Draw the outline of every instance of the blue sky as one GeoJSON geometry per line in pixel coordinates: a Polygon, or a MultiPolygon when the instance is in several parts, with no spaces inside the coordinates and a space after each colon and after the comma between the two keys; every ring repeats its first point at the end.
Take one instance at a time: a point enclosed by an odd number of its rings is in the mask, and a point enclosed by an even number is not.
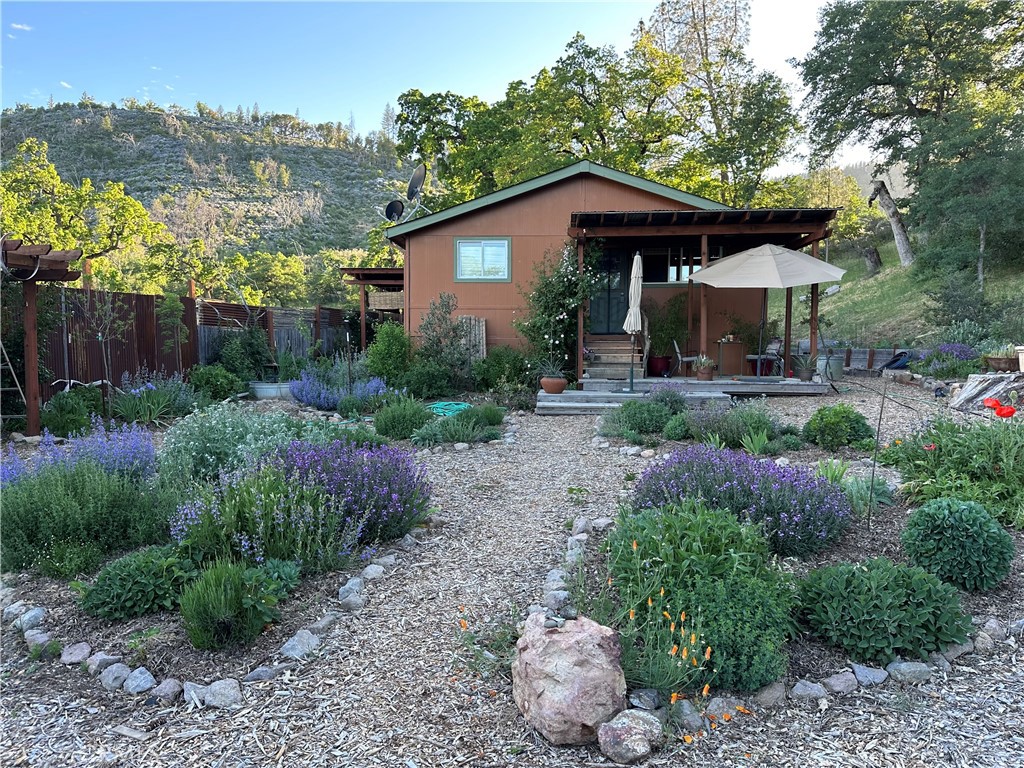
{"type": "MultiPolygon", "coordinates": [[[[355,118],[357,131],[364,133],[379,128],[384,106],[412,87],[428,92],[449,90],[491,101],[501,97],[509,81],[529,80],[543,67],[553,65],[577,30],[593,45],[612,45],[624,51],[639,20],[648,18],[657,2],[580,2],[61,2],[0,2],[3,106],[78,100],[84,90],[100,102],[117,102],[128,96],[192,108],[197,101],[231,110],[258,103],[262,111],[295,113],[310,122],[355,118]]],[[[816,10],[823,0],[752,0],[752,54],[758,63],[794,80],[784,59],[804,54],[813,40],[816,10]]]]}

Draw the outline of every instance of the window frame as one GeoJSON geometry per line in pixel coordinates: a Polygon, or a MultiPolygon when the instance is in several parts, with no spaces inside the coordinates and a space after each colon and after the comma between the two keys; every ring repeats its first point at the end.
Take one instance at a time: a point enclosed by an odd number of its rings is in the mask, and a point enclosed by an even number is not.
{"type": "Polygon", "coordinates": [[[453,279],[455,283],[512,283],[512,238],[497,236],[453,237],[453,279]],[[500,277],[477,276],[467,277],[460,277],[460,268],[459,251],[461,243],[481,243],[481,271],[484,267],[483,260],[483,245],[490,242],[505,242],[505,266],[504,275],[500,277]]]}

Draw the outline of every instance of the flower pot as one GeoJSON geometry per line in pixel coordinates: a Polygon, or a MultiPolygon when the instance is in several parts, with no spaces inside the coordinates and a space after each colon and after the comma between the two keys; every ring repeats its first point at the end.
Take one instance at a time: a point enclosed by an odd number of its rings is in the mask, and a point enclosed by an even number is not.
{"type": "Polygon", "coordinates": [[[648,357],[648,374],[653,377],[661,376],[662,377],[668,377],[671,370],[672,357],[668,356],[659,356],[653,355],[648,357]]]}
{"type": "Polygon", "coordinates": [[[1019,361],[1017,357],[997,357],[987,356],[986,361],[990,369],[995,372],[1014,372],[1019,370],[1019,361]]]}
{"type": "Polygon", "coordinates": [[[540,386],[545,393],[552,394],[561,394],[566,388],[568,381],[563,377],[540,377],[540,386]]]}
{"type": "Polygon", "coordinates": [[[798,379],[802,382],[811,382],[814,374],[814,369],[802,369],[797,372],[798,379]]]}
{"type": "Polygon", "coordinates": [[[250,390],[256,399],[291,399],[290,387],[288,383],[254,381],[249,383],[250,390]]]}
{"type": "Polygon", "coordinates": [[[695,372],[697,381],[713,381],[714,377],[714,368],[697,368],[695,372]]]}

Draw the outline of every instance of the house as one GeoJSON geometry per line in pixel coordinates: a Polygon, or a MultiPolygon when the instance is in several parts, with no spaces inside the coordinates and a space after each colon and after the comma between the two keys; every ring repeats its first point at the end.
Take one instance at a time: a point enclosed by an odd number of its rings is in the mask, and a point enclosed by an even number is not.
{"type": "MultiPolygon", "coordinates": [[[[768,242],[795,248],[811,245],[815,256],[818,242],[831,234],[828,225],[838,209],[768,209],[740,210],[588,161],[581,162],[461,204],[389,228],[388,236],[404,253],[404,315],[407,332],[414,334],[431,301],[446,291],[458,298],[458,313],[486,319],[487,346],[522,344],[511,322],[523,305],[522,291],[530,289],[534,264],[573,240],[581,251],[587,241],[600,238],[603,244],[598,269],[602,277],[588,307],[589,335],[620,336],[628,302],[627,293],[633,253],[641,252],[644,266],[644,296],[661,304],[681,291],[688,294],[689,350],[704,353],[730,328],[730,315],[758,322],[761,291],[753,289],[710,289],[689,283],[690,274],[718,258],[768,242]]],[[[576,368],[582,371],[582,354],[576,368]]]]}

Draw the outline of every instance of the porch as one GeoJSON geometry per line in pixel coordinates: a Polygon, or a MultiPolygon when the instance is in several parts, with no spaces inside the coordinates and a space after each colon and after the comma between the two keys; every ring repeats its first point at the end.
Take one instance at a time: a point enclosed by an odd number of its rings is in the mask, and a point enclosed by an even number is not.
{"type": "Polygon", "coordinates": [[[710,381],[698,381],[694,378],[682,377],[669,378],[655,377],[634,378],[632,392],[629,388],[629,382],[618,379],[584,379],[579,382],[581,389],[569,390],[557,395],[538,391],[536,413],[544,415],[571,415],[600,414],[619,407],[623,402],[640,398],[654,387],[669,383],[680,390],[689,404],[696,405],[714,401],[724,402],[733,397],[786,396],[813,396],[826,394],[831,386],[826,382],[803,382],[793,378],[738,376],[720,376],[710,381]]]}

